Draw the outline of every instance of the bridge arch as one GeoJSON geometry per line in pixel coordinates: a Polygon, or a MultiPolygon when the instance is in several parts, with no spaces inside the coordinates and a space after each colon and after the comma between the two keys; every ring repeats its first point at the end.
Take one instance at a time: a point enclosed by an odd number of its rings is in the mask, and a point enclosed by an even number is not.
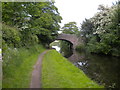
{"type": "Polygon", "coordinates": [[[74,34],[59,34],[55,40],[63,40],[71,43],[73,48],[74,50],[79,43],[79,40],[77,36],[74,34]]]}
{"type": "Polygon", "coordinates": [[[65,39],[54,39],[56,40],[60,40],[68,42],[72,45],[74,44],[70,41],[65,39]]]}

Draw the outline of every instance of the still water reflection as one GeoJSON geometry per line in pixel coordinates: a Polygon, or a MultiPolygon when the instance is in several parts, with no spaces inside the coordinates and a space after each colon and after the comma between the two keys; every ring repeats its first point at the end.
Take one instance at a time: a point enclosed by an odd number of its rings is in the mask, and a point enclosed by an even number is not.
{"type": "MultiPolygon", "coordinates": [[[[78,55],[78,59],[76,56],[77,60],[75,61],[72,60],[72,61],[74,65],[83,70],[85,74],[93,80],[94,80],[100,84],[106,85],[105,86],[105,87],[110,88],[110,87],[115,88],[113,87],[120,88],[120,70],[119,72],[120,68],[120,63],[119,58],[117,58],[109,56],[110,57],[106,56],[94,55],[82,53],[77,53],[78,55]]],[[[70,61],[71,61],[71,60],[69,57],[70,61]]]]}
{"type": "MultiPolygon", "coordinates": [[[[105,85],[105,87],[110,88],[120,88],[120,62],[119,58],[108,56],[88,54],[84,52],[80,53],[79,53],[74,50],[72,50],[73,54],[71,56],[67,55],[69,56],[68,59],[71,62],[76,66],[81,69],[82,69],[85,74],[93,80],[100,84],[105,85]]],[[[71,52],[70,53],[71,55],[71,52]]]]}

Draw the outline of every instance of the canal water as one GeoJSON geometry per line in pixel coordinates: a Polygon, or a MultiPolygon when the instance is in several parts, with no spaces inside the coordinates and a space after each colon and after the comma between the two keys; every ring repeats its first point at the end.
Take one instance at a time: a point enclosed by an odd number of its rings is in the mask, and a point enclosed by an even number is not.
{"type": "MultiPolygon", "coordinates": [[[[88,53],[82,52],[81,54],[79,51],[79,53],[74,50],[71,50],[70,55],[67,55],[67,59],[74,64],[74,65],[82,70],[83,70],[84,73],[90,78],[98,83],[98,84],[103,85],[107,88],[120,88],[120,59],[115,57],[109,56],[99,55],[93,54],[95,55],[88,53]],[[71,53],[72,51],[72,55],[71,53]]],[[[60,53],[60,47],[56,47],[58,46],[54,47],[60,53]]]]}
{"type": "Polygon", "coordinates": [[[93,54],[95,55],[91,54],[86,53],[88,54],[84,53],[86,52],[80,53],[74,51],[73,55],[72,55],[68,58],[74,65],[83,70],[85,74],[93,80],[100,84],[102,84],[107,88],[120,88],[120,62],[119,58],[117,58],[110,56],[99,55],[93,54]]]}

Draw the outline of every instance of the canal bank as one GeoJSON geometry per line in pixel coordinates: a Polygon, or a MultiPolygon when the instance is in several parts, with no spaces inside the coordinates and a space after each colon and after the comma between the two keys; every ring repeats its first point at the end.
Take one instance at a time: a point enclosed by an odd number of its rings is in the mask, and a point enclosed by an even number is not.
{"type": "Polygon", "coordinates": [[[97,84],[97,83],[93,81],[84,74],[84,72],[76,67],[70,62],[60,54],[56,51],[55,50],[51,50],[45,54],[43,58],[42,67],[42,88],[102,88],[104,87],[97,84]]]}
{"type": "Polygon", "coordinates": [[[70,56],[66,58],[78,68],[84,72],[87,76],[88,77],[92,79],[90,80],[93,80],[99,84],[101,84],[105,86],[107,88],[120,88],[120,77],[119,79],[120,74],[119,69],[120,71],[120,62],[119,58],[105,55],[90,54],[90,53],[83,51],[85,52],[81,51],[83,52],[78,52],[75,50],[71,50],[71,51],[69,50],[65,51],[58,46],[56,46],[56,50],[62,54],[65,58],[67,56],[65,55],[70,56]],[[57,48],[59,48],[59,51],[58,50],[57,48]],[[65,53],[66,51],[67,53],[67,54],[65,53]],[[68,53],[69,52],[71,53],[68,53]]]}

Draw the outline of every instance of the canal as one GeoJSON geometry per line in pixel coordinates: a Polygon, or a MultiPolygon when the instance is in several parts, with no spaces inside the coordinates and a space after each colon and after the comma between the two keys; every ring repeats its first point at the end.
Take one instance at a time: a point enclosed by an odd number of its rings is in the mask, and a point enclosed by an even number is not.
{"type": "Polygon", "coordinates": [[[64,56],[65,55],[65,57],[77,67],[81,69],[87,76],[98,83],[98,84],[103,85],[107,88],[120,88],[120,70],[119,72],[120,68],[120,62],[119,58],[114,57],[110,56],[99,55],[87,53],[85,52],[78,52],[74,50],[68,51],[71,53],[67,53],[69,52],[66,53],[70,55],[63,54],[65,52],[61,51],[59,50],[61,50],[59,46],[51,46],[54,48],[60,53],[64,56]]]}

